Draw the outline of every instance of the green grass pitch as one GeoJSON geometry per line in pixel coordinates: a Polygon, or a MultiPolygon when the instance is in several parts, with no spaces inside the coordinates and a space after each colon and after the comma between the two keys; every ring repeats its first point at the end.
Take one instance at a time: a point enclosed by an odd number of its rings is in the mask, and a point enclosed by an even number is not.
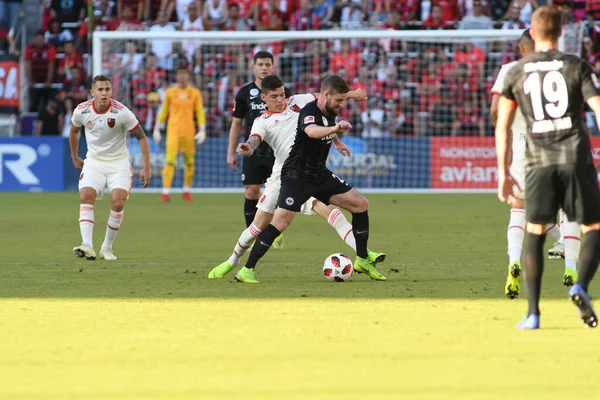
{"type": "MultiPolygon", "coordinates": [[[[285,248],[269,252],[256,269],[261,285],[234,284],[232,277],[217,281],[207,280],[208,270],[227,258],[243,226],[242,195],[195,195],[193,204],[184,203],[177,194],[170,204],[159,204],[157,195],[133,194],[126,206],[124,222],[114,247],[118,262],[78,260],[70,253],[79,242],[78,201],[76,193],[0,194],[0,399],[513,399],[552,399],[597,398],[600,387],[600,330],[584,329],[561,283],[563,268],[561,261],[547,260],[542,297],[542,331],[521,333],[514,328],[526,311],[525,297],[510,302],[502,293],[507,264],[505,237],[509,210],[492,195],[370,195],[371,248],[388,253],[388,261],[379,267],[389,281],[376,283],[358,274],[348,283],[330,283],[322,276],[321,265],[327,255],[336,252],[352,253],[322,218],[298,215],[285,237],[285,248]]],[[[110,203],[105,199],[96,204],[95,247],[98,251],[105,232],[110,203]]]]}

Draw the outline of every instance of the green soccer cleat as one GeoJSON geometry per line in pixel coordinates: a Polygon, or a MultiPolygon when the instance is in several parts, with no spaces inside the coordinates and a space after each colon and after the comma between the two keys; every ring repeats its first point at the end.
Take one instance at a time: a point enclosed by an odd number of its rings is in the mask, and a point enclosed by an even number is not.
{"type": "Polygon", "coordinates": [[[353,267],[355,272],[367,274],[371,279],[379,281],[385,281],[387,278],[377,271],[372,261],[371,260],[362,258],[357,256],[353,267]]]}
{"type": "Polygon", "coordinates": [[[259,281],[255,279],[254,273],[254,269],[243,267],[238,272],[235,277],[235,279],[239,282],[254,284],[258,284],[260,282],[259,281]]]}
{"type": "Polygon", "coordinates": [[[277,250],[283,248],[284,244],[284,237],[282,232],[275,240],[271,246],[272,248],[277,250]]]}
{"type": "Polygon", "coordinates": [[[385,253],[379,253],[369,250],[368,251],[368,258],[370,262],[374,265],[385,261],[387,257],[385,253]]]}
{"type": "Polygon", "coordinates": [[[573,286],[577,281],[578,279],[578,274],[577,270],[569,268],[565,268],[565,271],[563,277],[563,285],[569,287],[573,286]]]}
{"type": "Polygon", "coordinates": [[[520,282],[521,278],[522,270],[520,262],[516,261],[509,265],[508,270],[508,274],[505,287],[505,292],[506,296],[510,299],[514,299],[518,297],[520,289],[520,282]]]}
{"type": "Polygon", "coordinates": [[[208,275],[209,280],[210,279],[219,279],[223,278],[227,274],[234,268],[234,265],[228,260],[227,260],[211,270],[208,275]]]}

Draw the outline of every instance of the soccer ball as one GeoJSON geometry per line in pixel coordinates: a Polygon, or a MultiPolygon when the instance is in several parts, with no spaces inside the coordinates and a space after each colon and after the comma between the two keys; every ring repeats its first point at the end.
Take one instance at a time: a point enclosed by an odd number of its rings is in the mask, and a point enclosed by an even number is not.
{"type": "Polygon", "coordinates": [[[352,275],[353,269],[353,264],[349,257],[343,254],[339,253],[335,253],[327,257],[324,262],[323,269],[323,274],[329,281],[342,282],[349,280],[352,275]]]}

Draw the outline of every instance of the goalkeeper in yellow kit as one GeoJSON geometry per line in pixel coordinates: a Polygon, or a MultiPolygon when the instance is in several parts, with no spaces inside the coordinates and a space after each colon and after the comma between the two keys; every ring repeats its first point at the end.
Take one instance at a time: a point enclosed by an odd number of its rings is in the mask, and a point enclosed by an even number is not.
{"type": "Polygon", "coordinates": [[[206,138],[205,117],[202,96],[199,90],[189,85],[190,77],[190,72],[187,67],[182,66],[177,69],[176,76],[176,85],[167,89],[162,107],[157,119],[153,134],[154,141],[158,144],[161,139],[160,127],[168,116],[166,139],[166,161],[163,173],[163,191],[160,202],[168,202],[170,198],[170,190],[175,171],[175,164],[178,152],[183,153],[185,164],[184,175],[183,198],[187,201],[192,201],[190,190],[194,178],[196,144],[202,144],[206,138]],[[197,121],[198,130],[195,129],[194,113],[197,121]]]}

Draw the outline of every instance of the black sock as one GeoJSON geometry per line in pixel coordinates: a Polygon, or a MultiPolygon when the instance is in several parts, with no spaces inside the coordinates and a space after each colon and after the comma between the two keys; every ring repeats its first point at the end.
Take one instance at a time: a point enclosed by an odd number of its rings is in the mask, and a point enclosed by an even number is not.
{"type": "Polygon", "coordinates": [[[356,243],[356,253],[358,257],[364,258],[368,258],[367,248],[367,244],[369,236],[369,222],[368,211],[365,211],[361,213],[353,213],[352,224],[352,228],[356,243]]]}
{"type": "Polygon", "coordinates": [[[272,225],[270,225],[261,232],[257,238],[246,263],[244,267],[250,268],[254,268],[261,257],[265,255],[276,238],[280,235],[280,231],[272,225]]]}
{"type": "Polygon", "coordinates": [[[253,200],[249,199],[246,198],[244,204],[244,214],[247,228],[248,227],[252,224],[257,210],[256,207],[257,203],[258,205],[258,200],[254,199],[253,200]]]}
{"type": "Polygon", "coordinates": [[[545,234],[541,235],[532,234],[528,234],[527,244],[525,250],[525,276],[528,293],[528,315],[533,314],[540,315],[539,304],[541,289],[541,284],[544,267],[544,257],[543,248],[546,236],[545,234]]]}
{"type": "Polygon", "coordinates": [[[600,230],[592,230],[585,234],[585,239],[580,254],[580,266],[579,271],[578,282],[587,292],[589,284],[597,271],[600,260],[600,230]]]}

